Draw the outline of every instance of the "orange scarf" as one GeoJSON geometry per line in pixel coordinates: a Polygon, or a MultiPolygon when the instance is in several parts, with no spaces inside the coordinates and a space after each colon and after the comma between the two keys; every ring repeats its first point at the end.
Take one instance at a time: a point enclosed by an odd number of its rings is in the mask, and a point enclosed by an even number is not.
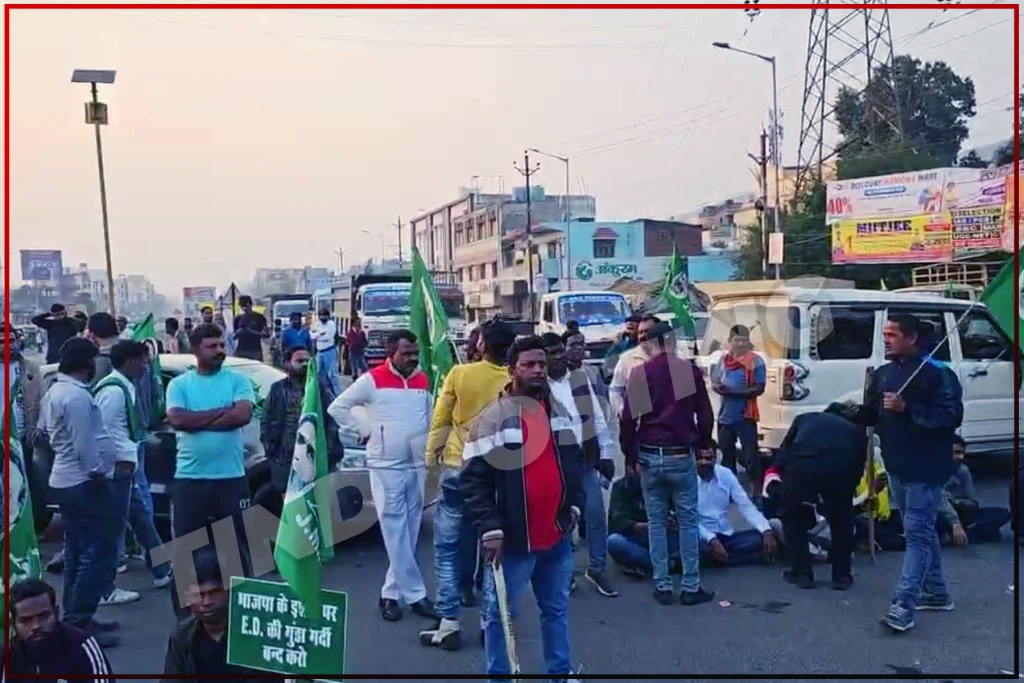
{"type": "MultiPolygon", "coordinates": [[[[749,351],[738,359],[727,353],[724,357],[723,362],[726,371],[729,372],[742,368],[745,372],[746,386],[749,388],[755,386],[755,372],[757,363],[759,358],[753,351],[749,351]]],[[[756,397],[750,396],[746,401],[744,412],[744,418],[750,420],[759,421],[759,411],[756,397]]]]}

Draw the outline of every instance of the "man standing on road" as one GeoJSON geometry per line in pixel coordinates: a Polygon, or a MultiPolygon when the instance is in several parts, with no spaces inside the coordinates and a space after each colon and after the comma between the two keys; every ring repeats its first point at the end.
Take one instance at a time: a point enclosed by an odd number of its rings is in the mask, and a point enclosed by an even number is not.
{"type": "Polygon", "coordinates": [[[609,399],[612,410],[616,416],[621,415],[622,407],[628,381],[633,369],[640,366],[651,357],[650,345],[644,343],[650,338],[650,332],[654,326],[661,323],[660,319],[652,315],[642,316],[637,328],[638,344],[621,354],[615,367],[609,389],[609,399]]]}
{"type": "Polygon", "coordinates": [[[465,504],[459,486],[465,443],[471,425],[480,413],[496,399],[509,380],[506,359],[509,348],[515,340],[515,333],[506,323],[498,321],[483,326],[484,359],[473,363],[454,366],[446,377],[434,409],[426,450],[427,456],[433,462],[435,458],[443,465],[439,480],[440,495],[434,518],[435,569],[437,586],[436,610],[440,618],[436,628],[420,632],[420,642],[447,650],[458,650],[461,646],[461,633],[459,619],[460,603],[475,603],[472,576],[476,569],[478,537],[465,511],[465,504]]]}
{"type": "Polygon", "coordinates": [[[97,640],[88,633],[67,623],[60,622],[55,592],[46,582],[38,579],[27,579],[11,586],[10,615],[14,632],[11,642],[10,668],[7,673],[11,681],[23,675],[42,675],[44,680],[63,681],[73,676],[113,683],[110,665],[97,640]]]}
{"type": "Polygon", "coordinates": [[[111,349],[121,340],[114,317],[105,312],[99,312],[91,315],[86,326],[85,337],[97,345],[98,353],[94,361],[96,370],[93,380],[94,385],[107,376],[113,369],[111,358],[111,349]]]}
{"type": "Polygon", "coordinates": [[[567,409],[573,421],[578,441],[582,444],[586,465],[583,480],[585,499],[586,537],[590,562],[583,576],[605,597],[617,597],[618,593],[604,572],[607,562],[607,521],[604,507],[602,479],[610,483],[615,473],[614,456],[615,446],[611,438],[602,404],[597,392],[590,382],[588,374],[585,370],[570,371],[567,361],[565,345],[561,336],[548,332],[542,338],[547,356],[548,385],[551,395],[567,409]]]}
{"type": "Polygon", "coordinates": [[[173,317],[168,317],[165,322],[165,333],[163,341],[165,352],[171,354],[186,354],[190,352],[188,336],[180,329],[179,321],[173,317]]]}
{"type": "Polygon", "coordinates": [[[51,306],[49,314],[43,313],[32,318],[32,324],[45,331],[47,344],[46,363],[50,364],[59,362],[61,346],[69,339],[76,337],[81,330],[78,322],[74,319],[68,317],[65,307],[61,304],[56,303],[51,306]]]}
{"type": "Polygon", "coordinates": [[[203,306],[200,312],[201,320],[201,324],[205,324],[209,325],[214,323],[214,309],[210,306],[203,306]]]}
{"type": "Polygon", "coordinates": [[[337,347],[337,324],[332,320],[329,309],[321,309],[319,313],[319,323],[313,330],[311,334],[314,350],[316,354],[318,372],[322,378],[326,378],[330,383],[335,394],[341,393],[337,347]]]}
{"type": "Polygon", "coordinates": [[[63,598],[65,618],[71,625],[86,631],[105,647],[116,646],[120,640],[109,631],[116,629],[117,624],[97,622],[93,616],[116,570],[118,559],[118,538],[124,534],[124,511],[112,480],[115,463],[115,447],[103,423],[103,416],[87,387],[95,371],[94,360],[98,349],[87,339],[72,338],[62,346],[57,380],[44,397],[41,413],[54,457],[49,482],[59,506],[64,529],[64,583],[63,598]]]}
{"type": "Polygon", "coordinates": [[[302,313],[295,312],[290,315],[290,326],[281,332],[281,343],[282,351],[295,347],[305,348],[308,352],[312,350],[311,334],[309,329],[303,325],[302,313]]]}
{"type": "Polygon", "coordinates": [[[722,464],[733,472],[737,473],[737,460],[746,469],[755,500],[760,497],[760,480],[757,426],[759,415],[757,398],[764,392],[766,381],[766,367],[764,362],[753,350],[750,340],[750,331],[745,325],[735,325],[729,331],[729,348],[712,370],[712,388],[721,398],[718,420],[718,439],[722,452],[722,464]],[[740,459],[737,458],[737,440],[740,445],[740,459]]]}
{"type": "Polygon", "coordinates": [[[263,362],[263,340],[270,337],[271,331],[266,318],[262,313],[254,312],[252,298],[246,294],[238,298],[242,314],[234,318],[234,336],[236,343],[236,356],[263,362]]]}
{"type": "Polygon", "coordinates": [[[368,345],[368,340],[365,332],[362,328],[360,319],[357,317],[352,320],[351,325],[345,336],[345,343],[348,350],[348,358],[353,378],[358,378],[361,374],[369,371],[365,356],[365,350],[368,345]]]}
{"type": "Polygon", "coordinates": [[[883,623],[898,633],[913,628],[915,609],[950,611],[955,607],[942,571],[942,552],[936,524],[945,484],[956,470],[953,448],[954,436],[963,419],[962,393],[956,375],[922,357],[918,344],[921,325],[915,315],[891,315],[882,330],[887,356],[893,360],[875,371],[870,383],[865,404],[860,414],[862,424],[874,425],[881,442],[882,455],[889,473],[890,486],[896,506],[902,513],[906,547],[901,575],[893,592],[889,611],[883,619],[883,623]]]}
{"type": "Polygon", "coordinates": [[[649,349],[650,359],[630,374],[620,423],[620,441],[628,469],[639,469],[649,522],[648,531],[655,586],[654,598],[664,606],[673,603],[672,583],[668,569],[667,527],[670,509],[674,507],[677,517],[683,577],[680,601],[685,605],[696,605],[710,601],[714,595],[700,587],[699,550],[698,490],[695,454],[697,448],[712,446],[713,412],[701,371],[695,364],[677,355],[674,332],[667,323],[658,323],[651,328],[644,345],[649,349]]]}
{"type": "Polygon", "coordinates": [[[382,617],[388,621],[396,621],[402,618],[400,599],[409,605],[414,613],[429,619],[437,619],[433,603],[429,600],[415,554],[422,519],[426,473],[424,451],[424,442],[429,430],[432,402],[428,376],[419,369],[419,349],[416,336],[407,329],[392,333],[388,340],[389,359],[351,384],[328,408],[328,413],[342,429],[357,435],[366,446],[366,463],[369,470],[371,490],[390,564],[381,593],[379,607],[382,617]],[[357,416],[352,410],[357,407],[362,407],[364,417],[357,416]]]}
{"type": "Polygon", "coordinates": [[[121,315],[116,317],[116,321],[118,333],[120,335],[125,333],[127,329],[128,325],[128,321],[127,317],[121,315]]]}
{"type": "Polygon", "coordinates": [[[513,614],[528,586],[532,586],[540,614],[544,657],[549,676],[556,681],[566,681],[573,671],[569,634],[569,588],[574,563],[568,532],[578,518],[584,502],[583,479],[585,463],[568,408],[550,394],[546,378],[547,357],[542,339],[534,336],[517,339],[509,351],[511,386],[475,422],[464,450],[465,468],[459,478],[467,512],[481,537],[484,554],[488,562],[484,592],[484,632],[487,675],[510,675],[511,669],[499,611],[494,572],[498,565],[503,571],[509,607],[513,614]]]}
{"type": "Polygon", "coordinates": [[[623,354],[638,345],[638,327],[642,317],[635,315],[631,315],[625,319],[625,326],[623,331],[618,336],[615,343],[609,349],[605,357],[607,359],[623,354]]]}
{"type": "Polygon", "coordinates": [[[246,493],[243,428],[251,421],[255,401],[252,383],[246,377],[223,366],[226,357],[221,329],[211,325],[200,325],[194,330],[191,342],[198,366],[170,381],[166,392],[167,421],[177,432],[176,470],[172,490],[174,537],[179,538],[206,527],[209,520],[216,522],[231,516],[240,546],[242,569],[247,575],[251,570],[241,514],[240,504],[246,493]]]}

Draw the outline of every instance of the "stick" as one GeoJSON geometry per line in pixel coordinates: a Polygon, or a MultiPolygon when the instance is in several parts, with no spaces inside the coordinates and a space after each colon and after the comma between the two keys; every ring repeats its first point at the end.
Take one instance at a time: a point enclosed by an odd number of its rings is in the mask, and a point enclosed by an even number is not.
{"type": "Polygon", "coordinates": [[[921,369],[934,355],[937,350],[944,344],[948,342],[952,335],[958,331],[960,325],[980,302],[980,300],[975,300],[962,315],[957,321],[954,326],[925,358],[921,364],[919,365],[896,393],[898,396],[902,394],[917,375],[921,369]]]}
{"type": "MultiPolygon", "coordinates": [[[[506,584],[501,564],[494,563],[492,566],[500,618],[503,630],[508,659],[510,664],[511,673],[514,677],[520,673],[520,667],[516,651],[514,633],[509,609],[506,584]]],[[[520,683],[519,679],[514,679],[514,683],[520,683]]]]}
{"type": "MultiPolygon", "coordinates": [[[[866,478],[867,490],[866,509],[868,525],[868,531],[869,551],[872,564],[876,563],[875,536],[875,512],[877,497],[875,486],[874,447],[874,427],[868,427],[866,431],[867,440],[866,478]]],[[[864,383],[864,401],[866,403],[874,368],[870,367],[866,369],[864,383]]]]}

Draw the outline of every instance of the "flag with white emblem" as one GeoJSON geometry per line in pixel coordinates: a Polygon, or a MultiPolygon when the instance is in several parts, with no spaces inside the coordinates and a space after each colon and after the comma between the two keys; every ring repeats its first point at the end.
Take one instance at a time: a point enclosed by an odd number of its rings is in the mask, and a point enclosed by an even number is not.
{"type": "Polygon", "coordinates": [[[449,334],[448,319],[430,275],[417,249],[413,248],[412,285],[410,307],[410,329],[416,336],[420,346],[419,364],[421,369],[428,376],[432,393],[436,395],[439,391],[445,377],[455,363],[452,344],[449,334]]]}

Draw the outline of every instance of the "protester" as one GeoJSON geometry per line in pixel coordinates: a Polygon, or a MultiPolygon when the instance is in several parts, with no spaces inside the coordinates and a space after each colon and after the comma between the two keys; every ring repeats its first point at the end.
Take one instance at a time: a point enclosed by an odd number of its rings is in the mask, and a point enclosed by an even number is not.
{"type": "Polygon", "coordinates": [[[195,327],[193,319],[187,316],[183,318],[182,329],[186,336],[190,336],[195,327]]]}
{"type": "MultiPolygon", "coordinates": [[[[638,345],[638,328],[641,321],[641,316],[635,315],[631,315],[626,318],[623,331],[619,333],[614,344],[609,349],[605,357],[611,358],[622,354],[638,345]]],[[[576,330],[578,333],[578,324],[576,330]]]]}
{"type": "Polygon", "coordinates": [[[583,480],[587,526],[586,537],[588,549],[589,563],[583,577],[604,597],[617,597],[618,593],[604,572],[607,562],[607,531],[602,480],[610,484],[615,474],[614,456],[615,450],[608,427],[604,407],[585,370],[570,371],[567,361],[565,345],[561,336],[548,332],[542,338],[547,356],[547,367],[549,390],[554,399],[566,409],[573,422],[577,440],[582,446],[586,464],[583,480]]]}
{"type": "MultiPolygon", "coordinates": [[[[205,548],[196,553],[194,577],[189,578],[185,591],[190,616],[178,623],[168,641],[163,673],[167,675],[191,676],[197,681],[211,680],[215,676],[234,676],[233,680],[239,683],[253,683],[285,680],[261,672],[227,663],[229,592],[223,581],[215,553],[205,548]]],[[[165,679],[165,683],[182,679],[165,679]]]]}
{"type": "Polygon", "coordinates": [[[753,350],[750,340],[750,331],[745,325],[735,325],[729,330],[728,349],[711,371],[712,390],[721,397],[718,418],[718,439],[722,453],[722,463],[735,473],[738,461],[746,470],[751,483],[755,500],[760,497],[760,482],[762,477],[758,453],[757,423],[759,419],[758,398],[764,391],[766,381],[766,367],[764,362],[753,350]],[[737,441],[741,444],[738,459],[736,446],[737,441]]]}
{"type": "MultiPolygon", "coordinates": [[[[206,527],[209,519],[216,521],[231,517],[240,547],[241,570],[248,574],[251,570],[241,513],[240,504],[246,493],[243,428],[251,421],[255,399],[252,384],[245,376],[223,366],[226,357],[221,329],[211,325],[199,325],[193,332],[191,345],[196,358],[196,367],[172,379],[166,391],[167,421],[177,432],[176,468],[172,490],[174,537],[179,538],[206,527]]],[[[251,539],[255,544],[262,539],[251,539]]]]}
{"type": "Polygon", "coordinates": [[[717,451],[714,444],[698,447],[696,455],[696,463],[698,478],[698,512],[700,523],[701,553],[713,564],[721,566],[735,566],[772,560],[777,548],[777,541],[767,520],[750,499],[732,470],[717,463],[717,451]],[[732,525],[730,515],[733,505],[753,529],[737,532],[732,525]]]}
{"type": "Polygon", "coordinates": [[[520,601],[527,587],[531,585],[540,613],[544,657],[549,677],[564,681],[573,671],[569,637],[569,587],[574,562],[567,531],[576,521],[584,502],[583,483],[584,457],[573,431],[569,410],[551,395],[545,378],[547,361],[543,340],[534,336],[516,339],[509,351],[511,385],[474,423],[463,454],[466,464],[459,481],[467,512],[481,538],[484,553],[489,563],[485,579],[483,624],[487,675],[509,675],[511,669],[500,617],[493,567],[502,567],[510,610],[520,601]]]}
{"type": "Polygon", "coordinates": [[[59,507],[64,531],[64,582],[63,599],[65,618],[71,625],[84,629],[104,647],[115,646],[120,640],[109,631],[116,629],[116,624],[97,622],[94,618],[95,611],[116,570],[118,559],[118,537],[124,534],[124,510],[113,481],[116,453],[115,446],[104,425],[101,411],[87,388],[95,372],[94,359],[98,351],[93,343],[85,339],[72,338],[62,346],[57,379],[44,396],[41,414],[45,420],[44,429],[54,455],[49,483],[59,507]]]}
{"type": "Polygon", "coordinates": [[[215,322],[214,315],[214,309],[210,306],[203,306],[200,311],[201,324],[212,324],[215,322]]]}
{"type": "Polygon", "coordinates": [[[59,362],[61,346],[69,339],[76,337],[81,331],[80,323],[76,320],[68,317],[66,309],[62,304],[56,303],[51,306],[49,313],[43,313],[32,318],[32,324],[45,331],[47,348],[46,357],[46,363],[50,364],[59,362]]]}
{"type": "Polygon", "coordinates": [[[124,315],[119,315],[116,319],[116,323],[119,336],[126,332],[128,325],[128,320],[124,315]]]}
{"type": "Polygon", "coordinates": [[[339,394],[341,390],[337,346],[337,325],[331,318],[329,309],[321,309],[319,313],[319,323],[312,331],[311,342],[317,355],[317,365],[320,376],[327,379],[331,385],[335,394],[339,394]]]}
{"type": "Polygon", "coordinates": [[[356,316],[351,322],[350,327],[345,336],[345,342],[348,352],[348,359],[353,378],[358,378],[361,374],[369,371],[365,356],[365,350],[368,345],[367,335],[361,326],[361,320],[356,316]]]}
{"type": "Polygon", "coordinates": [[[34,680],[50,683],[57,683],[76,676],[90,680],[114,683],[110,664],[96,639],[89,633],[66,622],[60,622],[55,590],[40,579],[27,579],[11,585],[10,615],[13,628],[10,649],[10,663],[4,680],[13,680],[21,676],[35,676],[34,680]]]}
{"type": "Polygon", "coordinates": [[[221,329],[224,334],[224,340],[226,355],[234,357],[236,354],[236,343],[233,334],[227,334],[228,329],[226,320],[223,314],[218,312],[214,316],[213,323],[221,329]]]}
{"type": "Polygon", "coordinates": [[[186,354],[190,352],[190,344],[188,336],[180,328],[178,320],[174,317],[166,318],[165,325],[165,333],[163,343],[166,352],[172,354],[186,354]]]}
{"type": "Polygon", "coordinates": [[[234,318],[234,337],[236,344],[235,356],[263,362],[263,340],[271,336],[271,330],[266,318],[262,313],[254,312],[252,297],[243,294],[238,300],[242,313],[234,318]]]}
{"type": "Polygon", "coordinates": [[[945,486],[938,513],[938,528],[941,539],[957,547],[965,547],[970,543],[998,542],[1001,538],[1001,528],[1009,522],[1012,516],[1009,509],[996,507],[980,506],[974,487],[973,477],[964,459],[966,451],[966,444],[960,436],[956,435],[953,442],[953,451],[957,469],[945,486]]]}
{"type": "Polygon", "coordinates": [[[93,379],[94,385],[108,375],[113,369],[110,355],[112,349],[120,340],[120,336],[115,318],[108,313],[98,312],[89,317],[84,336],[97,346],[98,353],[94,361],[96,369],[93,379]]]}
{"type": "MultiPolygon", "coordinates": [[[[310,357],[308,349],[302,346],[292,346],[284,352],[284,369],[288,376],[276,382],[271,386],[265,403],[261,420],[261,441],[270,464],[271,481],[254,494],[253,503],[262,505],[276,516],[280,517],[294,453],[297,430],[303,414],[308,365],[310,357]]],[[[338,436],[337,426],[331,416],[326,414],[324,426],[327,442],[327,453],[329,470],[343,459],[343,447],[338,436]]],[[[321,406],[329,406],[335,397],[332,388],[323,377],[317,377],[321,406]]]]}
{"type": "Polygon", "coordinates": [[[465,349],[465,363],[473,363],[484,359],[485,353],[482,349],[482,326],[477,326],[472,329],[467,339],[465,349]]]}
{"type": "Polygon", "coordinates": [[[677,355],[674,332],[667,323],[658,323],[651,327],[642,345],[650,358],[629,375],[620,422],[620,441],[628,469],[640,468],[641,481],[649,522],[648,530],[655,587],[654,599],[665,606],[673,602],[672,582],[668,570],[667,526],[669,509],[674,506],[677,517],[683,577],[680,601],[685,605],[695,605],[710,601],[714,595],[700,587],[699,552],[698,490],[694,449],[712,445],[713,411],[700,368],[677,355]]]}
{"type": "Polygon", "coordinates": [[[650,347],[644,343],[648,338],[653,327],[661,323],[660,319],[652,315],[647,315],[640,318],[637,328],[637,336],[638,344],[634,346],[620,355],[614,369],[609,389],[609,399],[614,415],[621,415],[627,382],[634,368],[638,367],[651,357],[650,347]]]}
{"type": "MultiPolygon", "coordinates": [[[[26,373],[23,364],[21,340],[15,328],[7,328],[4,322],[0,319],[0,335],[5,345],[9,348],[10,366],[4,365],[0,370],[4,375],[9,391],[10,400],[9,404],[12,408],[12,437],[20,442],[28,434],[27,430],[24,395],[25,385],[24,377],[26,373]]],[[[6,416],[8,405],[4,404],[0,409],[0,419],[6,416]]]]}
{"type": "Polygon", "coordinates": [[[286,350],[295,347],[299,347],[304,348],[308,351],[312,351],[312,344],[310,330],[304,326],[302,313],[295,312],[290,315],[290,323],[289,327],[282,330],[281,339],[282,349],[286,350]]]}
{"type": "Polygon", "coordinates": [[[433,400],[430,393],[429,378],[418,368],[419,348],[416,336],[406,329],[392,334],[388,340],[388,358],[386,362],[358,379],[331,404],[327,411],[340,428],[357,435],[366,446],[366,463],[370,473],[371,493],[376,504],[381,531],[390,563],[382,590],[379,606],[382,617],[388,621],[396,621],[402,618],[401,599],[419,616],[436,619],[437,615],[427,593],[415,555],[423,512],[425,480],[424,438],[428,434],[433,400]],[[363,407],[365,418],[352,412],[354,407],[363,407]]]}
{"type": "Polygon", "coordinates": [[[951,611],[954,606],[943,574],[941,546],[936,526],[944,485],[957,470],[953,454],[953,438],[963,419],[962,391],[954,374],[924,360],[917,345],[921,322],[913,315],[895,314],[884,324],[883,335],[887,356],[892,360],[876,370],[871,379],[865,403],[859,417],[862,425],[874,425],[881,442],[882,454],[889,471],[890,486],[896,506],[902,514],[906,543],[902,572],[893,593],[889,610],[882,621],[894,631],[903,632],[913,627],[915,609],[951,611]]]}
{"type": "MultiPolygon", "coordinates": [[[[624,574],[638,578],[643,578],[652,574],[653,570],[649,550],[648,518],[645,507],[639,472],[632,468],[612,485],[609,505],[608,528],[610,533],[607,544],[609,554],[624,574]]],[[[680,573],[679,538],[675,533],[667,535],[670,574],[680,573]]],[[[667,521],[670,531],[675,531],[677,526],[674,516],[667,521]]]]}
{"type": "Polygon", "coordinates": [[[283,348],[282,335],[282,328],[281,321],[275,319],[273,323],[273,331],[270,337],[269,345],[270,357],[270,363],[275,367],[281,367],[282,363],[283,348]]]}
{"type": "Polygon", "coordinates": [[[460,603],[475,603],[473,576],[477,567],[478,537],[465,510],[465,505],[460,488],[460,473],[463,463],[463,453],[470,426],[480,413],[497,398],[509,381],[506,359],[509,348],[515,340],[515,333],[506,323],[498,321],[485,325],[482,334],[484,353],[483,360],[453,367],[446,377],[434,408],[426,449],[427,457],[443,465],[439,479],[439,496],[434,518],[435,569],[437,586],[436,610],[440,620],[435,629],[420,632],[420,642],[447,650],[457,650],[462,645],[459,619],[460,603]]]}

